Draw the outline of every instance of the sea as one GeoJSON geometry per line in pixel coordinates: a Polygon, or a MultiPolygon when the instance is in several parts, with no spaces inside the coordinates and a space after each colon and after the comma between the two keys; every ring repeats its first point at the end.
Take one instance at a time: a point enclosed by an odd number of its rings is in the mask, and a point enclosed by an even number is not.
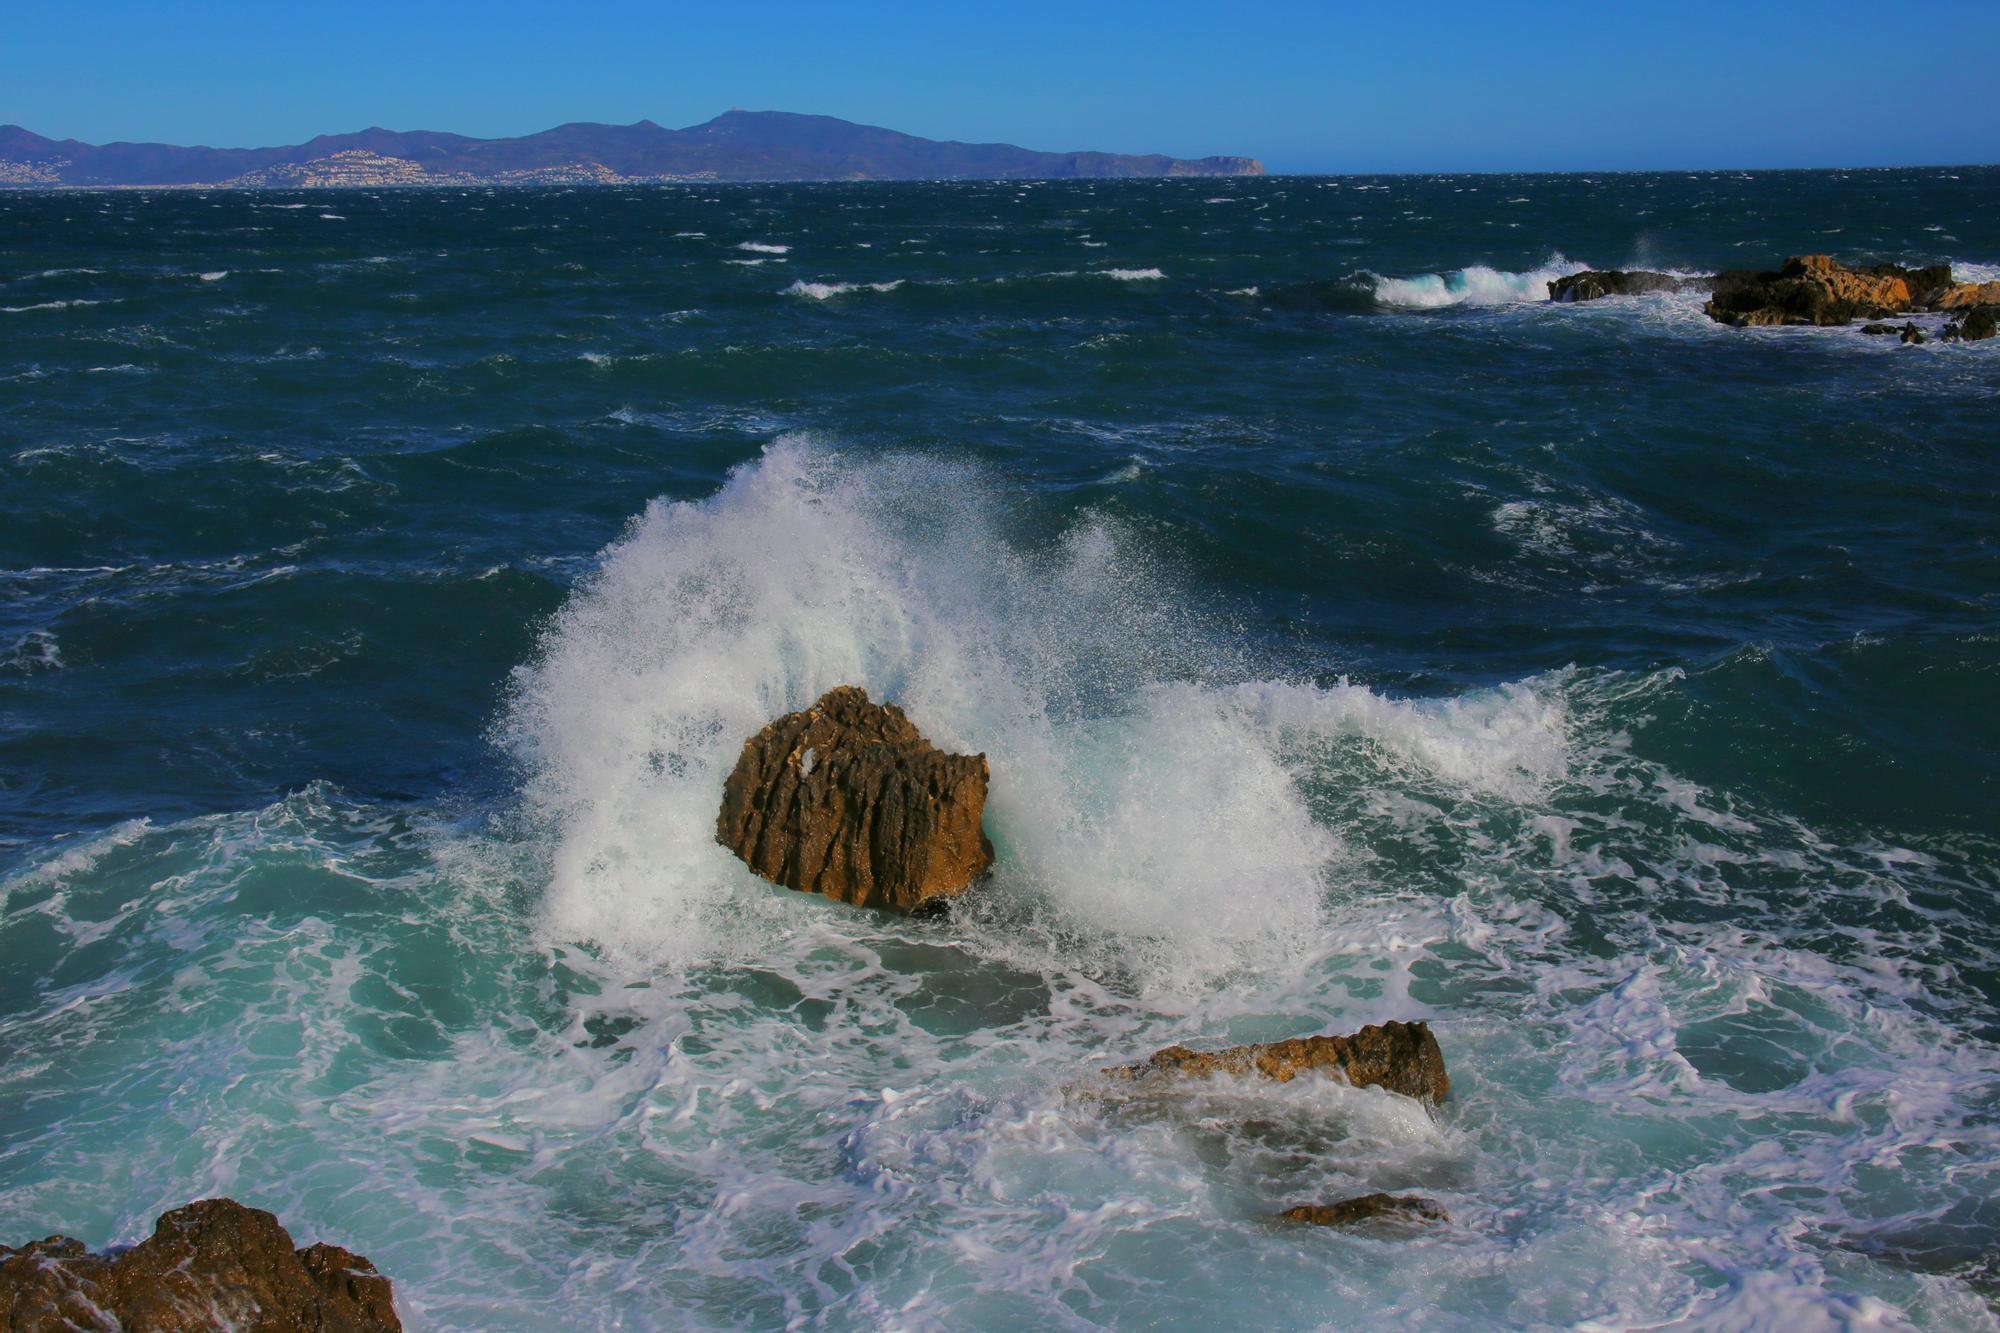
{"type": "Polygon", "coordinates": [[[2000,167],[1833,171],[615,187],[0,192],[0,1243],[66,1232],[93,1247],[136,1243],[167,1208],[225,1194],[372,1259],[421,1330],[1995,1329],[2000,1287],[2000,342],[1904,344],[1849,328],[1736,330],[1708,321],[1694,292],[1551,305],[1547,281],[1590,266],[1702,273],[1816,252],[2000,278],[2000,167]],[[747,735],[841,683],[899,704],[939,746],[988,756],[994,873],[936,920],[883,916],[762,883],[714,841],[720,786],[747,735]],[[1426,1020],[1453,1080],[1439,1108],[1317,1077],[1104,1095],[1095,1072],[1173,1043],[1203,1047],[1426,1020]],[[1427,1195],[1451,1220],[1424,1228],[1287,1226],[1279,1211],[1377,1191],[1427,1195]]]}

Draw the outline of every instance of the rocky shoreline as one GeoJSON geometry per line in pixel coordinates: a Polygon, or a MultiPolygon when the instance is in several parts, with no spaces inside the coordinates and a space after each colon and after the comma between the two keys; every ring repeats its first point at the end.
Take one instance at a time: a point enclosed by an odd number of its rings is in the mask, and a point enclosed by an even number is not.
{"type": "MultiPolygon", "coordinates": [[[[1938,335],[1945,341],[1979,341],[2000,333],[2000,281],[1977,283],[1957,280],[1948,264],[1913,269],[1894,264],[1850,267],[1825,254],[1793,256],[1775,271],[1733,270],[1711,275],[1687,276],[1644,271],[1605,270],[1573,273],[1548,282],[1549,299],[1560,304],[1658,292],[1703,291],[1710,295],[1703,308],[1710,319],[1738,328],[1804,325],[1819,327],[1847,326],[1857,319],[1877,321],[1918,312],[1953,315],[1938,335]]],[[[1872,321],[1860,331],[1872,335],[1896,333],[1906,345],[1929,340],[1912,322],[1900,328],[1872,321]]]]}

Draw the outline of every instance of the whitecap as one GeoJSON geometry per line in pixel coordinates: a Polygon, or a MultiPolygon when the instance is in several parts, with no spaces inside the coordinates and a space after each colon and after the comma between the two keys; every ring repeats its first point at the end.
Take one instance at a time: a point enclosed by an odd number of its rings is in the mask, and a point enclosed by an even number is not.
{"type": "Polygon", "coordinates": [[[796,281],[780,294],[800,296],[819,301],[824,301],[837,296],[857,291],[889,292],[903,286],[903,280],[897,280],[868,283],[835,282],[829,283],[801,281],[796,281]]]}
{"type": "Polygon", "coordinates": [[[36,303],[17,306],[0,306],[0,312],[9,313],[24,313],[34,311],[93,306],[103,304],[116,303],[116,300],[97,300],[80,298],[36,303]]]}

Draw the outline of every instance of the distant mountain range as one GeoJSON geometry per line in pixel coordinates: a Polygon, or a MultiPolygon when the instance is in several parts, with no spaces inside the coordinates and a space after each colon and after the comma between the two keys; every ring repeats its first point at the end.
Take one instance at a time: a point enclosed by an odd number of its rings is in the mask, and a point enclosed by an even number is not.
{"type": "Polygon", "coordinates": [[[227,149],[119,142],[103,145],[48,139],[17,126],[0,126],[0,186],[299,186],[482,183],[615,183],[675,180],[762,181],[898,179],[1020,179],[1259,175],[1263,165],[1248,157],[1178,158],[1093,152],[1047,153],[1006,145],[935,141],[824,116],[733,110],[705,123],[676,131],[645,120],[624,126],[577,122],[517,138],[481,139],[434,131],[397,132],[376,128],[350,134],[321,136],[294,147],[227,149]]]}

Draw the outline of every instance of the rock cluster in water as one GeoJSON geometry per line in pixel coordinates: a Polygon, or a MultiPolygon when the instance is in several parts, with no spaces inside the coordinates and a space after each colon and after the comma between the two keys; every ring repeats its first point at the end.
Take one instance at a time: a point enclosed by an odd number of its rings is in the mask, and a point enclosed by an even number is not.
{"type": "Polygon", "coordinates": [[[908,913],[931,907],[961,893],[991,867],[995,856],[981,825],[990,772],[984,755],[954,755],[936,749],[895,705],[877,705],[857,686],[833,688],[808,709],[782,716],[747,741],[735,768],[725,782],[716,838],[760,875],[780,885],[853,904],[908,913]]]}
{"type": "Polygon", "coordinates": [[[1954,286],[1951,271],[1945,264],[1914,270],[1891,264],[1852,269],[1825,255],[1792,256],[1779,270],[1769,272],[1733,271],[1718,275],[1705,311],[1712,319],[1738,327],[1802,324],[1825,326],[1846,324],[1856,318],[1880,319],[1922,307],[1954,286]]]}
{"type": "MultiPolygon", "coordinates": [[[[877,705],[858,687],[842,686],[828,692],[808,709],[781,716],[748,740],[724,787],[716,837],[760,875],[782,885],[856,905],[913,912],[961,893],[993,864],[994,853],[980,826],[989,778],[984,755],[952,755],[935,749],[895,705],[877,705]]],[[[1334,1077],[1354,1087],[1379,1087],[1434,1107],[1449,1096],[1450,1083],[1440,1048],[1426,1022],[1391,1022],[1364,1027],[1349,1036],[1321,1035],[1200,1052],[1178,1045],[1162,1048],[1141,1063],[1100,1070],[1107,1083],[1147,1085],[1218,1075],[1288,1082],[1308,1073],[1334,1077]]],[[[1374,1218],[1408,1221],[1446,1221],[1442,1207],[1416,1196],[1372,1195],[1359,1199],[1293,1208],[1283,1218],[1331,1225],[1374,1218]]]]}
{"type": "MultiPolygon", "coordinates": [[[[1960,315],[1940,331],[1942,339],[1971,341],[1993,336],[2000,323],[2000,282],[1958,282],[1947,263],[1912,269],[1893,263],[1851,268],[1826,255],[1793,256],[1775,271],[1736,270],[1715,275],[1686,277],[1646,271],[1583,271],[1548,282],[1551,301],[1572,302],[1664,291],[1702,290],[1711,293],[1703,311],[1716,321],[1738,327],[1793,325],[1842,326],[1857,318],[1878,321],[1920,310],[1960,315]]],[[[1861,330],[1869,334],[1899,334],[1901,342],[1918,345],[1929,340],[1912,322],[1899,327],[1875,321],[1861,330]]]]}
{"type": "Polygon", "coordinates": [[[1141,1081],[1180,1076],[1206,1077],[1219,1073],[1241,1078],[1254,1076],[1285,1082],[1307,1072],[1331,1073],[1356,1087],[1376,1086],[1435,1105],[1449,1096],[1449,1079],[1438,1043],[1425,1022],[1391,1022],[1362,1028],[1350,1036],[1318,1035],[1271,1043],[1243,1045],[1213,1052],[1198,1052],[1179,1045],[1164,1048],[1139,1064],[1106,1068],[1102,1072],[1113,1081],[1141,1081]]]}
{"type": "Polygon", "coordinates": [[[81,1242],[58,1234],[17,1248],[0,1245],[0,1328],[17,1333],[67,1333],[71,1330],[125,1330],[129,1333],[184,1333],[227,1329],[242,1333],[388,1333],[402,1328],[393,1306],[391,1284],[365,1259],[337,1246],[321,1244],[294,1250],[291,1238],[273,1215],[226,1199],[208,1199],[162,1214],[150,1239],[118,1254],[88,1253],[81,1242]]]}

